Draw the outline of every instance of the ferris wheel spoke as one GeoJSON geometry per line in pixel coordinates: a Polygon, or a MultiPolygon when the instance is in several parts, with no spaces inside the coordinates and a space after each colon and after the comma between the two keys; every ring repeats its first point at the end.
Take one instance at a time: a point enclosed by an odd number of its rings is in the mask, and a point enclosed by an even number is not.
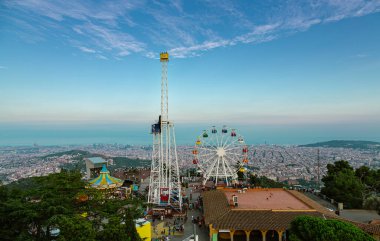
{"type": "Polygon", "coordinates": [[[203,147],[214,148],[215,150],[215,145],[211,144],[213,143],[213,137],[210,137],[212,138],[206,140],[205,138],[204,138],[201,146],[203,147]]]}
{"type": "Polygon", "coordinates": [[[215,157],[216,157],[216,154],[213,155],[204,161],[201,162],[204,163],[204,164],[209,162],[209,161],[215,157]]]}
{"type": "Polygon", "coordinates": [[[242,159],[238,158],[235,156],[230,156],[231,160],[232,160],[233,164],[238,164],[239,162],[241,167],[242,165],[242,159]]]}
{"type": "Polygon", "coordinates": [[[213,164],[209,166],[209,169],[208,167],[205,174],[206,176],[206,180],[208,180],[212,174],[212,170],[214,169],[215,165],[218,161],[218,158],[215,158],[213,163],[211,163],[213,164]]]}
{"type": "Polygon", "coordinates": [[[222,148],[227,141],[228,141],[228,137],[227,133],[222,133],[222,137],[220,142],[220,146],[222,146],[222,148]]]}
{"type": "MultiPolygon", "coordinates": [[[[235,174],[234,173],[233,169],[231,167],[229,162],[226,162],[226,166],[229,171],[230,171],[231,175],[235,174]]],[[[227,160],[230,158],[226,158],[227,160]]]]}
{"type": "Polygon", "coordinates": [[[225,157],[228,161],[230,164],[234,164],[238,161],[235,160],[237,159],[231,156],[225,156],[225,157]]]}
{"type": "Polygon", "coordinates": [[[226,154],[231,155],[233,155],[239,157],[244,157],[244,155],[242,154],[230,152],[226,151],[226,154]]]}
{"type": "Polygon", "coordinates": [[[218,132],[214,134],[216,139],[216,146],[219,147],[220,146],[219,141],[218,135],[219,137],[219,132],[218,132]]]}
{"type": "Polygon", "coordinates": [[[238,142],[238,138],[237,138],[235,139],[231,142],[232,143],[227,144],[224,146],[222,147],[225,148],[225,149],[229,147],[231,147],[229,146],[236,144],[234,143],[238,142]]]}
{"type": "Polygon", "coordinates": [[[203,154],[199,154],[198,157],[206,157],[211,155],[215,155],[215,153],[211,152],[209,153],[203,154]]]}
{"type": "Polygon", "coordinates": [[[220,140],[218,144],[218,146],[222,146],[224,136],[222,132],[220,135],[220,140]]]}
{"type": "Polygon", "coordinates": [[[227,171],[226,167],[227,163],[226,164],[224,158],[222,158],[223,163],[223,167],[224,177],[226,181],[227,184],[228,182],[227,175],[228,177],[227,172],[227,171]]]}
{"type": "MultiPolygon", "coordinates": [[[[224,148],[228,142],[231,138],[231,136],[227,135],[227,137],[225,141],[222,145],[224,148]]],[[[230,132],[231,132],[231,131],[230,130],[230,132]]]]}
{"type": "Polygon", "coordinates": [[[198,148],[204,150],[209,150],[214,148],[212,146],[208,146],[204,145],[205,146],[198,146],[198,148]]]}
{"type": "Polygon", "coordinates": [[[202,138],[200,139],[201,141],[201,146],[206,146],[206,143],[209,141],[207,139],[209,138],[202,138]]]}
{"type": "Polygon", "coordinates": [[[240,146],[232,146],[229,148],[225,148],[226,151],[231,151],[239,149],[243,150],[241,149],[244,149],[240,146]]]}
{"type": "Polygon", "coordinates": [[[201,152],[196,156],[199,158],[206,157],[213,154],[213,152],[201,152]]]}
{"type": "Polygon", "coordinates": [[[216,151],[212,148],[208,148],[202,147],[203,148],[199,148],[199,152],[200,154],[205,153],[215,152],[216,151]]]}

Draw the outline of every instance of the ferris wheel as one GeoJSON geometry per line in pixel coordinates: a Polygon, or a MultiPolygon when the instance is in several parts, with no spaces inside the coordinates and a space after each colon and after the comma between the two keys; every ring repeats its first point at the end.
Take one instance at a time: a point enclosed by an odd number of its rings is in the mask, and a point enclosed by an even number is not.
{"type": "Polygon", "coordinates": [[[243,166],[248,163],[248,148],[245,143],[243,137],[237,133],[236,129],[230,129],[225,126],[221,129],[217,129],[214,125],[210,130],[204,130],[202,134],[196,140],[194,149],[192,152],[194,156],[193,163],[203,175],[203,186],[208,180],[213,179],[217,185],[218,181],[225,181],[227,186],[231,180],[237,179],[237,172],[242,170],[243,166]]]}

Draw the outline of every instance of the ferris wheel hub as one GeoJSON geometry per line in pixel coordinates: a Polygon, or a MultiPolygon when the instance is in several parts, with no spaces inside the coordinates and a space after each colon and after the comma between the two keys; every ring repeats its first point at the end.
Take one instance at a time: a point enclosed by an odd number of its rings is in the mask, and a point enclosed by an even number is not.
{"type": "Polygon", "coordinates": [[[226,151],[225,150],[223,147],[218,147],[216,151],[217,155],[220,157],[224,157],[226,155],[226,151]]]}

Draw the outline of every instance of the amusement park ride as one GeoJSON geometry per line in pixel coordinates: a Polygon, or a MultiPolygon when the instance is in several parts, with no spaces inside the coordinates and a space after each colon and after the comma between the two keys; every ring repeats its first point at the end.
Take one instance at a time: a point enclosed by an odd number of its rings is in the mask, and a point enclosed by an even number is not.
{"type": "Polygon", "coordinates": [[[177,211],[181,211],[182,205],[181,185],[180,181],[178,160],[176,146],[174,127],[173,122],[169,121],[168,114],[168,90],[167,69],[169,58],[169,54],[166,52],[160,54],[160,61],[162,64],[161,91],[161,114],[159,117],[158,122],[152,125],[153,143],[153,148],[151,170],[148,197],[148,203],[151,203],[157,206],[164,206],[171,207],[177,211]]]}
{"type": "Polygon", "coordinates": [[[235,129],[230,129],[225,126],[219,131],[214,125],[211,130],[204,130],[195,143],[193,154],[194,155],[193,164],[197,166],[198,171],[202,173],[203,177],[203,186],[208,180],[213,179],[218,186],[218,181],[223,181],[228,187],[232,181],[237,179],[237,171],[245,172],[245,166],[248,162],[248,147],[245,145],[243,137],[239,135],[235,129]]]}

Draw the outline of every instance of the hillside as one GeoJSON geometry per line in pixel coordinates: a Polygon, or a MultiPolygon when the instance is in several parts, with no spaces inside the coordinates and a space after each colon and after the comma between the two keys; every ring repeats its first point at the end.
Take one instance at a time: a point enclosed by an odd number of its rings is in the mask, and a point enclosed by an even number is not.
{"type": "Polygon", "coordinates": [[[325,147],[340,148],[344,148],[363,149],[369,149],[373,150],[375,149],[380,150],[380,142],[365,141],[349,140],[331,140],[333,141],[320,142],[311,144],[301,145],[299,146],[302,147],[325,147]]]}
{"type": "MultiPolygon", "coordinates": [[[[51,154],[44,156],[41,157],[41,159],[49,158],[54,157],[60,157],[66,155],[77,156],[77,158],[74,158],[80,160],[86,157],[91,157],[94,155],[90,153],[91,152],[80,150],[68,150],[70,151],[59,152],[51,154]]],[[[99,156],[101,156],[100,154],[99,156]]]]}
{"type": "Polygon", "coordinates": [[[125,157],[109,157],[99,154],[91,153],[87,151],[77,150],[71,150],[69,151],[65,151],[47,155],[39,158],[41,159],[52,158],[57,158],[66,155],[75,156],[72,158],[73,162],[69,163],[62,164],[60,167],[69,170],[80,170],[85,171],[85,165],[84,158],[95,157],[99,156],[105,159],[113,159],[113,164],[107,168],[112,171],[119,168],[125,168],[150,167],[152,161],[148,160],[138,159],[133,159],[125,157]]]}

